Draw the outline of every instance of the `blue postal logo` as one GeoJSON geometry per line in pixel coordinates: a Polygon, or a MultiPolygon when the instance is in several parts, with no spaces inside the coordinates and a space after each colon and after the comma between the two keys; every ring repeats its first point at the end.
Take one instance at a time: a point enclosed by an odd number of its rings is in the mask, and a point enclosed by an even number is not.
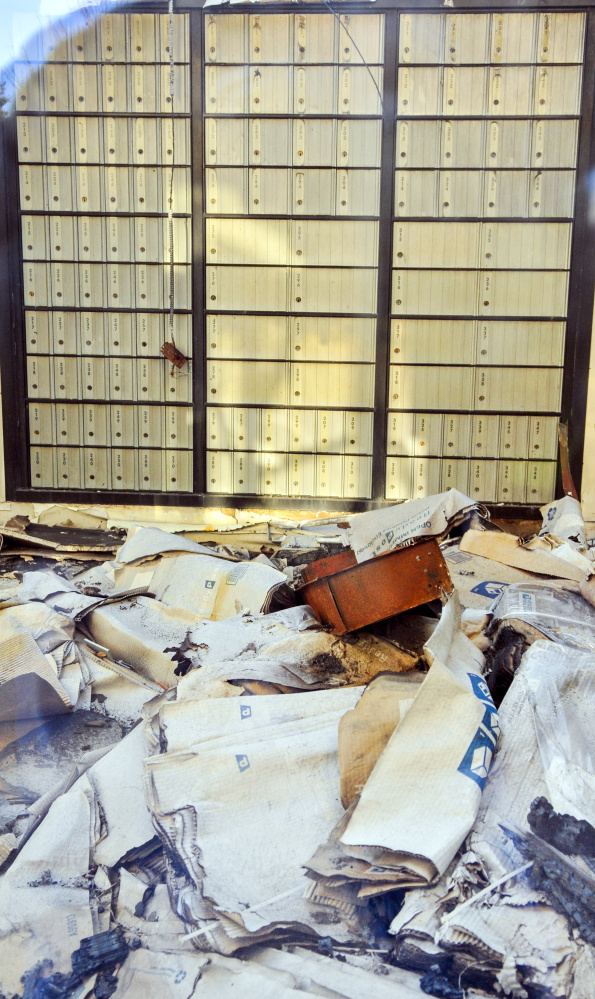
{"type": "Polygon", "coordinates": [[[250,765],[249,760],[247,756],[243,754],[236,754],[236,759],[240,772],[244,772],[245,770],[249,769],[250,765]]]}
{"type": "Polygon", "coordinates": [[[482,720],[458,768],[460,772],[475,781],[482,790],[487,777],[493,753],[500,734],[498,715],[487,686],[484,680],[475,674],[468,674],[469,679],[475,695],[485,708],[482,720]]]}
{"type": "Polygon", "coordinates": [[[476,593],[485,597],[494,598],[500,595],[504,589],[510,584],[497,581],[483,581],[471,589],[471,593],[476,593]]]}
{"type": "Polygon", "coordinates": [[[240,715],[242,719],[251,717],[251,707],[248,705],[240,705],[240,715]]]}
{"type": "Polygon", "coordinates": [[[488,686],[485,680],[476,674],[469,673],[468,676],[474,692],[477,698],[488,705],[491,705],[494,711],[496,710],[494,706],[488,686]]]}
{"type": "Polygon", "coordinates": [[[153,970],[152,969],[145,973],[156,975],[161,975],[166,978],[172,980],[175,985],[180,984],[186,978],[187,972],[181,969],[176,971],[175,968],[167,967],[153,970]]]}

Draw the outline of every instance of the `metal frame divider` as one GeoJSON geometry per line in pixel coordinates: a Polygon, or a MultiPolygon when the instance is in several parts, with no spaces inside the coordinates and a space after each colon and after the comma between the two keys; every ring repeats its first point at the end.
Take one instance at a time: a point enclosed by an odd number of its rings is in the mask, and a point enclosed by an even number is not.
{"type": "Polygon", "coordinates": [[[377,322],[372,471],[372,496],[377,501],[384,499],[386,474],[387,405],[388,393],[390,326],[390,311],[392,268],[394,180],[395,175],[396,100],[397,88],[399,12],[393,11],[385,13],[385,48],[381,164],[380,214],[379,229],[378,266],[377,322]]]}
{"type": "Polygon", "coordinates": [[[193,312],[192,333],[193,435],[193,493],[206,493],[206,417],[205,394],[206,362],[205,336],[204,185],[203,173],[204,151],[204,20],[202,10],[196,9],[190,12],[189,19],[191,94],[191,171],[192,193],[192,308],[193,312]]]}
{"type": "Polygon", "coordinates": [[[4,205],[0,207],[0,250],[7,265],[0,267],[0,312],[3,321],[0,325],[2,402],[3,444],[6,497],[14,500],[29,482],[28,469],[28,411],[26,403],[26,379],[25,336],[20,219],[18,203],[18,164],[16,122],[16,113],[0,121],[0,138],[2,145],[0,152],[0,199],[4,194],[4,205]]]}

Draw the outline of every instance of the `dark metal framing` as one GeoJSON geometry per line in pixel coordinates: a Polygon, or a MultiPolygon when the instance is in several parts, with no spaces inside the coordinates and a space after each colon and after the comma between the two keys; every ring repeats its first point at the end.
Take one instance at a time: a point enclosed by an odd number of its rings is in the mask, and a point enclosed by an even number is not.
{"type": "MultiPolygon", "coordinates": [[[[594,101],[595,59],[595,11],[592,7],[587,13],[584,58],[584,68],[576,177],[574,222],[570,261],[569,295],[568,302],[561,419],[569,424],[569,454],[571,471],[577,491],[580,495],[586,416],[586,410],[595,282],[595,220],[592,207],[589,216],[589,185],[595,159],[594,101]]],[[[561,471],[558,463],[557,490],[562,491],[561,471]]]]}
{"type": "Polygon", "coordinates": [[[372,472],[372,497],[384,498],[386,487],[386,449],[390,324],[390,307],[392,278],[393,216],[393,203],[395,183],[396,96],[397,90],[399,13],[392,11],[385,14],[385,57],[383,103],[384,116],[381,155],[381,175],[377,306],[377,323],[372,472]],[[380,249],[386,257],[387,266],[383,266],[380,249]]]}
{"type": "Polygon", "coordinates": [[[0,154],[0,198],[4,193],[4,203],[0,208],[0,249],[7,266],[0,268],[0,314],[3,320],[0,329],[3,362],[1,368],[6,497],[15,500],[28,485],[28,410],[26,402],[26,372],[23,289],[22,282],[20,218],[18,208],[18,170],[16,114],[0,121],[0,136],[2,143],[0,154]]]}
{"type": "Polygon", "coordinates": [[[193,334],[193,389],[194,411],[193,430],[194,434],[193,475],[193,487],[196,494],[203,495],[206,491],[206,394],[205,390],[206,372],[205,314],[204,203],[205,194],[203,172],[204,148],[204,59],[204,18],[201,9],[195,10],[190,14],[191,104],[194,126],[191,133],[192,153],[192,206],[193,210],[192,225],[192,246],[193,264],[192,301],[194,313],[193,334]]]}
{"type": "MultiPolygon", "coordinates": [[[[383,102],[383,115],[350,115],[352,119],[375,118],[383,121],[380,200],[379,244],[383,249],[378,268],[376,357],[371,501],[299,497],[221,495],[206,493],[206,369],[204,256],[205,226],[203,166],[204,121],[203,84],[204,22],[202,1],[185,0],[176,10],[190,15],[190,44],[191,112],[175,117],[190,117],[194,125],[191,133],[193,358],[192,368],[194,423],[194,492],[179,493],[121,490],[102,491],[99,495],[105,503],[153,503],[165,506],[191,505],[289,509],[364,510],[391,504],[384,499],[391,288],[397,73],[398,67],[398,15],[403,12],[448,12],[440,0],[417,0],[415,6],[395,0],[380,0],[373,8],[359,3],[342,3],[341,13],[378,12],[386,15],[383,102]]],[[[458,0],[456,10],[464,12],[568,10],[587,14],[579,137],[561,416],[570,426],[570,462],[575,483],[580,490],[595,279],[595,211],[589,216],[589,174],[595,167],[595,108],[593,80],[595,76],[595,0],[578,4],[572,0],[542,0],[529,8],[517,0],[458,0]]],[[[93,490],[36,489],[29,486],[28,417],[25,389],[26,368],[16,125],[16,112],[0,122],[0,252],[8,266],[0,268],[0,343],[3,349],[2,382],[6,490],[9,500],[96,502],[99,494],[93,490]]],[[[321,3],[302,5],[267,4],[266,13],[329,12],[321,3]]],[[[537,511],[530,505],[490,504],[492,510],[511,516],[528,516],[537,511]]],[[[163,0],[128,0],[125,10],[165,11],[163,0]]],[[[111,117],[165,117],[163,112],[140,114],[120,112],[111,117]]],[[[31,116],[69,116],[74,113],[41,111],[31,116]]],[[[253,6],[234,6],[236,13],[253,13],[253,6]]],[[[342,116],[315,114],[306,118],[338,119],[342,116]]],[[[264,114],[266,118],[292,118],[301,116],[264,114]]],[[[112,2],[107,10],[122,11],[122,5],[112,2]]],[[[126,400],[128,404],[147,405],[143,400],[126,400]]],[[[337,216],[298,216],[320,220],[337,216]]],[[[235,217],[275,218],[279,216],[252,215],[235,217]]],[[[86,117],[102,116],[101,112],[85,112],[86,117]]],[[[247,113],[217,117],[252,117],[247,113]]],[[[146,213],[146,217],[163,217],[162,213],[146,213]]],[[[125,218],[139,213],[116,213],[125,218]]],[[[464,116],[484,120],[486,116],[464,116]]],[[[532,115],[510,117],[537,118],[532,115]]]]}

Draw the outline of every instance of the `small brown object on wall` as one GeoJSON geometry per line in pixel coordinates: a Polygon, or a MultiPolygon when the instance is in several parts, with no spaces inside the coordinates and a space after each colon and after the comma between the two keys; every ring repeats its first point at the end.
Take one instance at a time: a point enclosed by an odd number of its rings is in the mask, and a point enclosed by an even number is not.
{"type": "Polygon", "coordinates": [[[187,359],[177,347],[172,343],[166,342],[160,349],[161,353],[174,365],[181,369],[185,363],[187,359]]]}

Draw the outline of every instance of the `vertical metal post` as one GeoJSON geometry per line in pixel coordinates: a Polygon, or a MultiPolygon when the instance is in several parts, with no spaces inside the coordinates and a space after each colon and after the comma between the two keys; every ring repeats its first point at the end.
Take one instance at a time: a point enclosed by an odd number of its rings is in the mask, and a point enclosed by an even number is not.
{"type": "Polygon", "coordinates": [[[192,320],[193,436],[193,493],[206,493],[206,428],[205,391],[205,311],[204,208],[203,166],[204,160],[204,127],[203,104],[204,74],[204,50],[203,13],[201,9],[195,9],[190,12],[191,119],[192,239],[192,320]]]}
{"type": "Polygon", "coordinates": [[[381,160],[379,243],[378,266],[377,319],[372,474],[372,500],[383,502],[385,496],[388,377],[390,331],[390,314],[394,187],[395,167],[396,101],[398,51],[398,11],[387,11],[385,15],[385,47],[381,160]]]}
{"type": "Polygon", "coordinates": [[[17,157],[16,113],[0,121],[0,261],[0,333],[2,398],[3,441],[6,499],[15,499],[17,490],[30,484],[26,430],[27,425],[25,365],[25,336],[21,260],[21,241],[18,206],[19,191],[17,157]]]}

